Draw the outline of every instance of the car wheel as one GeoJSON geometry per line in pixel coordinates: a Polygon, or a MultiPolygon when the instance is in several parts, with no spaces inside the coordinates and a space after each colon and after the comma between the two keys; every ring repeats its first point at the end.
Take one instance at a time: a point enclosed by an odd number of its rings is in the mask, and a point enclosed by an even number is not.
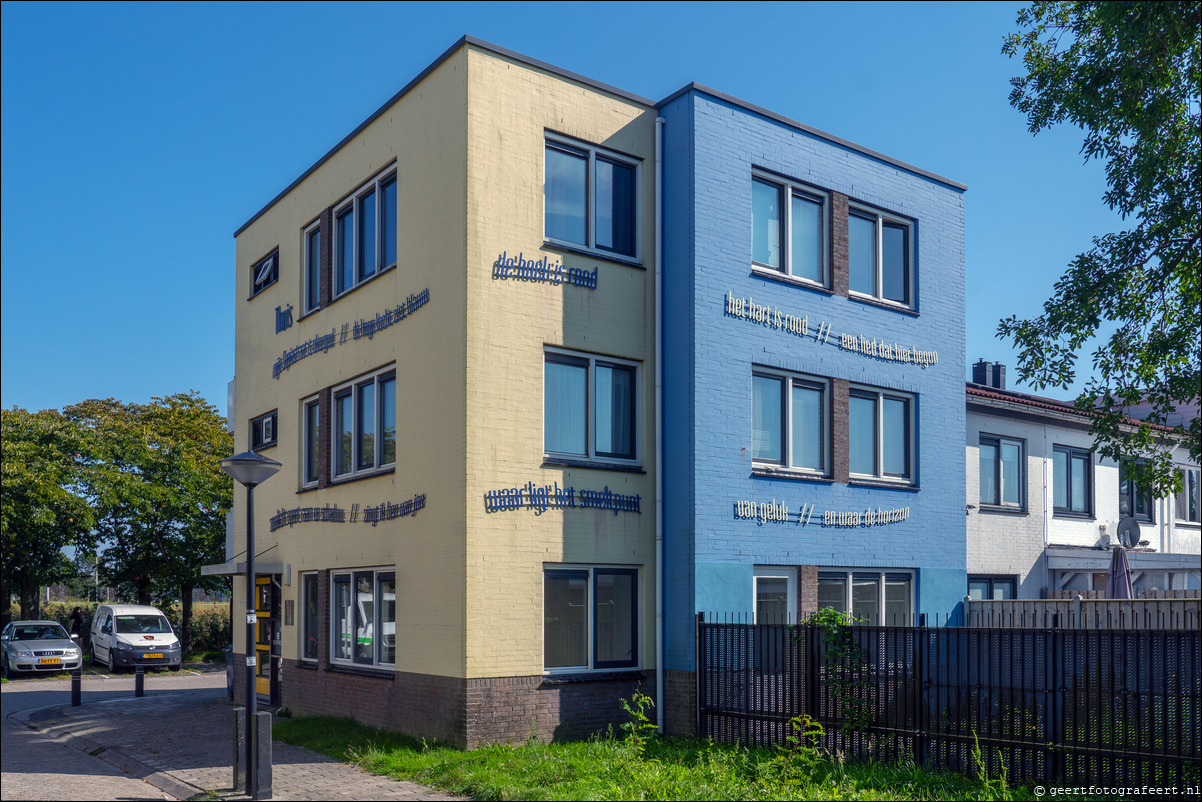
{"type": "Polygon", "coordinates": [[[90,650],[90,663],[93,668],[99,665],[96,655],[95,645],[93,643],[90,650]]]}
{"type": "Polygon", "coordinates": [[[6,655],[3,655],[0,659],[2,662],[2,666],[0,666],[4,678],[8,680],[13,680],[13,675],[10,669],[10,666],[6,655]]]}
{"type": "Polygon", "coordinates": [[[108,658],[107,666],[109,673],[113,674],[117,674],[117,667],[115,663],[115,659],[114,654],[112,649],[110,647],[108,658]]]}

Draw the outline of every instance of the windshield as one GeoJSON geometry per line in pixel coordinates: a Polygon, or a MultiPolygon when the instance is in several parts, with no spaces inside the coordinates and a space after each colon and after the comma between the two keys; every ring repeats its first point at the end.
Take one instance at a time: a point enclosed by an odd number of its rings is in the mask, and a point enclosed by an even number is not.
{"type": "Polygon", "coordinates": [[[22,641],[57,639],[70,639],[63,627],[57,624],[45,624],[41,625],[18,626],[14,628],[12,639],[22,641]]]}
{"type": "Polygon", "coordinates": [[[125,634],[134,633],[145,633],[149,634],[168,633],[172,631],[167,620],[161,615],[148,614],[144,615],[116,615],[116,632],[125,634]]]}

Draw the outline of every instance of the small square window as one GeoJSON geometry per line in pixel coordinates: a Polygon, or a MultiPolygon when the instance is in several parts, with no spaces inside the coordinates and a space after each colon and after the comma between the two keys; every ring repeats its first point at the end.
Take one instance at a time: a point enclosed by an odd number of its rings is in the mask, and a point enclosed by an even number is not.
{"type": "Polygon", "coordinates": [[[753,462],[796,469],[825,476],[828,471],[829,412],[827,381],[819,378],[762,370],[753,373],[752,392],[752,456],[753,462]]]}
{"type": "Polygon", "coordinates": [[[1055,514],[1087,517],[1092,515],[1092,458],[1089,450],[1065,446],[1053,445],[1053,510],[1055,514]]]}
{"type": "Polygon", "coordinates": [[[1011,438],[981,435],[979,442],[979,503],[984,506],[1025,509],[1025,480],[1024,445],[1023,441],[1011,438]]]}
{"type": "Polygon", "coordinates": [[[1128,471],[1120,465],[1119,478],[1119,516],[1133,516],[1140,522],[1153,523],[1153,506],[1151,493],[1145,492],[1140,492],[1134,479],[1127,475],[1128,471]]]}
{"type": "Polygon", "coordinates": [[[273,411],[252,420],[251,425],[251,449],[256,450],[276,445],[277,439],[277,412],[273,411]]]}
{"type": "Polygon", "coordinates": [[[914,399],[910,396],[864,387],[852,387],[849,396],[849,471],[853,478],[857,477],[890,481],[913,482],[915,461],[914,426],[914,399]]]}
{"type": "Polygon", "coordinates": [[[263,259],[254,264],[251,269],[251,292],[249,296],[253,297],[277,282],[279,271],[279,254],[277,249],[263,259]]]}

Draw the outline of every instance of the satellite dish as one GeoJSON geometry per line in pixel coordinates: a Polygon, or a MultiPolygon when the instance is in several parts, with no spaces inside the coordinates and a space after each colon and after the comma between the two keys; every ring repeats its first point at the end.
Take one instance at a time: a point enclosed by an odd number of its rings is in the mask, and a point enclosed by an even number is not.
{"type": "Polygon", "coordinates": [[[1137,520],[1131,516],[1124,516],[1119,520],[1116,533],[1119,541],[1122,546],[1128,549],[1137,547],[1141,538],[1140,528],[1137,520]]]}

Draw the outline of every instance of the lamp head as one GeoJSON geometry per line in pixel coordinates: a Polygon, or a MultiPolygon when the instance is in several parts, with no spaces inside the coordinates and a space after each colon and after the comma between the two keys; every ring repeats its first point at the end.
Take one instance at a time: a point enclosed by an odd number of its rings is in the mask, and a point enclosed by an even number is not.
{"type": "Polygon", "coordinates": [[[225,473],[244,486],[252,488],[265,481],[276,473],[282,467],[282,463],[253,452],[245,452],[220,460],[220,467],[225,473]]]}

